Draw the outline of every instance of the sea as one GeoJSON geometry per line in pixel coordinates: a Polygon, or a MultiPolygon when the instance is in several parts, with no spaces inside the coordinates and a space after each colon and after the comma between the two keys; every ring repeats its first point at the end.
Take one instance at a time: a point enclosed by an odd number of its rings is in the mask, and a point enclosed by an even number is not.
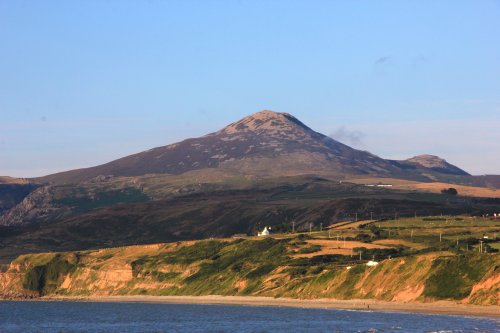
{"type": "Polygon", "coordinates": [[[500,321],[493,318],[387,312],[277,307],[176,304],[142,303],[46,301],[0,301],[0,332],[122,332],[300,332],[469,332],[500,332],[500,321]]]}

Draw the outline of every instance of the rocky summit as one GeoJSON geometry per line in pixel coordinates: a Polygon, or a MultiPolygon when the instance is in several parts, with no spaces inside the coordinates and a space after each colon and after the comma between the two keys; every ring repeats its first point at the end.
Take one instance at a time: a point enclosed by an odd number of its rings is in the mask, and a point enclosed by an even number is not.
{"type": "MultiPolygon", "coordinates": [[[[314,131],[290,114],[264,110],[251,115],[229,125],[218,131],[199,138],[191,138],[178,143],[155,148],[94,167],[63,172],[39,178],[37,181],[59,183],[76,183],[93,179],[97,177],[122,176],[139,176],[149,174],[181,174],[189,171],[210,168],[218,168],[232,171],[247,175],[267,176],[309,174],[343,177],[357,175],[410,178],[414,179],[420,177],[424,173],[441,172],[443,168],[427,167],[425,163],[402,162],[386,160],[367,152],[354,149],[329,137],[314,131]]],[[[463,174],[463,170],[457,169],[463,174]]]]}

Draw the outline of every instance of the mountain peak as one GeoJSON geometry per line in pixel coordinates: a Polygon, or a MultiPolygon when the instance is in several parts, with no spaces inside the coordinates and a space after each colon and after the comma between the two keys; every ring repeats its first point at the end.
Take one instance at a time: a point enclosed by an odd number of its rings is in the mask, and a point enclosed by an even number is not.
{"type": "Polygon", "coordinates": [[[423,155],[418,155],[408,159],[406,160],[409,162],[415,163],[429,168],[436,167],[445,167],[447,163],[448,162],[444,159],[439,157],[439,156],[427,154],[421,154],[423,155]]]}
{"type": "Polygon", "coordinates": [[[232,134],[240,132],[255,132],[259,133],[265,131],[275,132],[292,131],[290,130],[312,131],[310,129],[296,118],[288,113],[276,112],[269,110],[263,110],[246,117],[245,117],[240,120],[229,125],[222,129],[220,132],[227,134],[232,134]]]}
{"type": "Polygon", "coordinates": [[[449,163],[444,159],[438,156],[434,155],[427,154],[418,155],[413,157],[406,160],[406,162],[410,162],[410,163],[419,165],[442,173],[462,175],[469,175],[467,172],[449,163]]]}
{"type": "Polygon", "coordinates": [[[187,139],[174,144],[155,148],[122,158],[99,166],[56,174],[40,178],[41,182],[75,183],[96,178],[102,175],[123,176],[140,176],[148,174],[180,174],[195,170],[217,168],[246,175],[265,176],[269,175],[326,174],[333,177],[344,177],[354,175],[364,175],[413,177],[430,171],[458,175],[467,175],[465,171],[453,166],[436,156],[425,155],[415,157],[406,161],[389,161],[364,151],[354,149],[320,133],[315,132],[293,116],[287,113],[262,110],[231,124],[220,130],[198,138],[187,139]],[[417,170],[413,173],[407,173],[406,169],[417,170]]]}

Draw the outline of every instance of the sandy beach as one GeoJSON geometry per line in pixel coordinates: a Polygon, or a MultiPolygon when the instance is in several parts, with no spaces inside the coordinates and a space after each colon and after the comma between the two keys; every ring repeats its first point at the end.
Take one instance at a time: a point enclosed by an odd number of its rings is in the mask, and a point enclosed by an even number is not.
{"type": "Polygon", "coordinates": [[[360,299],[348,300],[324,299],[308,299],[308,300],[285,298],[260,297],[256,296],[228,296],[210,295],[208,296],[100,296],[78,297],[43,297],[39,300],[64,301],[82,301],[105,302],[132,302],[155,303],[178,304],[214,304],[258,306],[296,307],[307,308],[338,309],[349,310],[403,312],[436,314],[455,315],[476,316],[500,318],[500,306],[480,306],[459,304],[449,301],[441,301],[429,303],[412,303],[392,302],[360,299]]]}

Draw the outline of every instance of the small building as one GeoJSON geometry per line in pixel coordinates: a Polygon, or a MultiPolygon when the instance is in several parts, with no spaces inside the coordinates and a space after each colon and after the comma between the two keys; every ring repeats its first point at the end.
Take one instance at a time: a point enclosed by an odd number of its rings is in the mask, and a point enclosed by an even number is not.
{"type": "Polygon", "coordinates": [[[262,232],[258,232],[258,236],[261,237],[269,236],[270,234],[270,227],[264,227],[263,231],[262,232]]]}
{"type": "Polygon", "coordinates": [[[379,263],[373,260],[371,260],[367,262],[366,265],[370,267],[373,267],[378,265],[379,263]]]}

